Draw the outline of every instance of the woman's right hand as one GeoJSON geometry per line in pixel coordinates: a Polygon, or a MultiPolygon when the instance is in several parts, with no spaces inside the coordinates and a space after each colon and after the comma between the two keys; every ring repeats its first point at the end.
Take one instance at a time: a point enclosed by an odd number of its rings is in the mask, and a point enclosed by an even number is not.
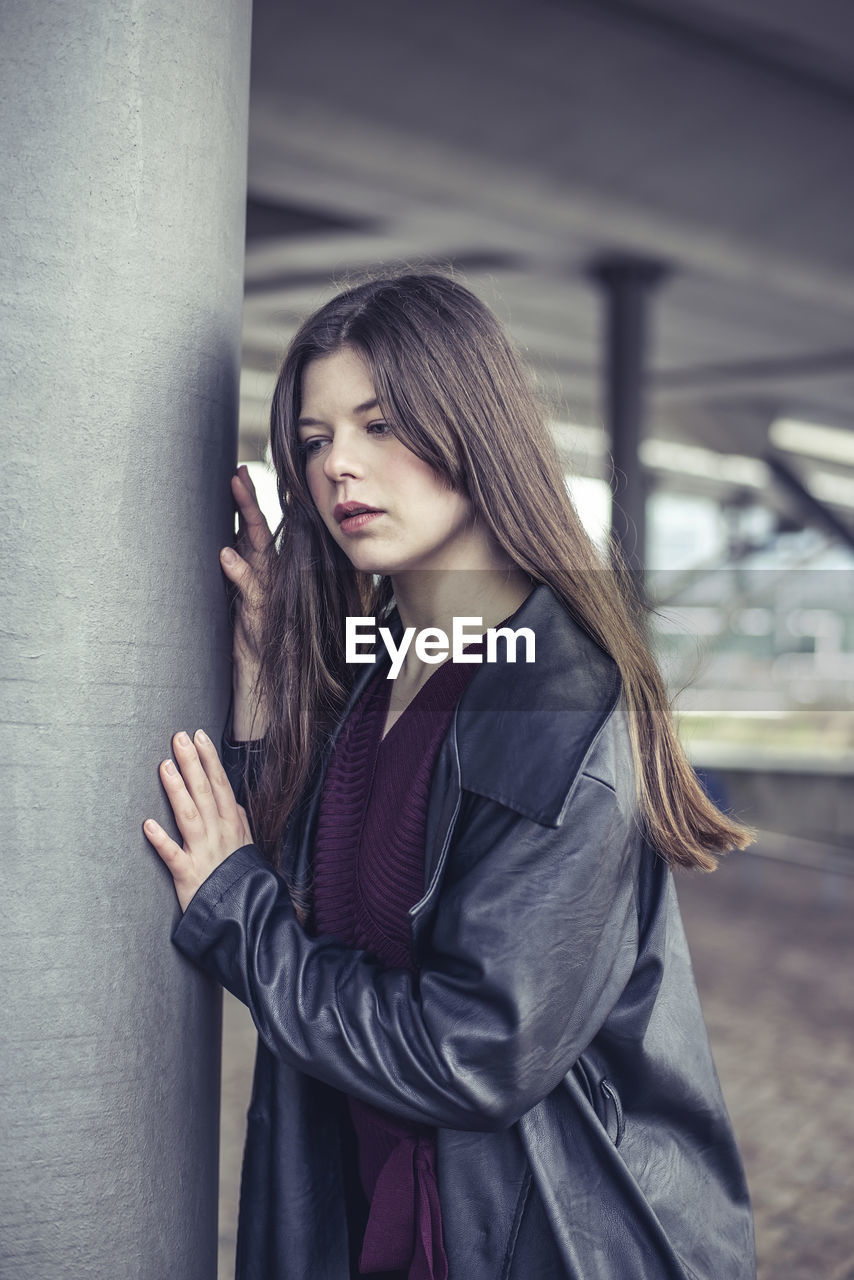
{"type": "Polygon", "coordinates": [[[271,530],[258,504],[255,488],[247,467],[242,464],[230,481],[239,517],[236,549],[227,546],[220,551],[220,560],[223,572],[236,589],[233,634],[233,676],[234,694],[232,736],[238,741],[262,737],[267,725],[266,714],[258,699],[256,685],[261,663],[260,647],[263,604],[261,572],[264,555],[272,539],[271,530]]]}

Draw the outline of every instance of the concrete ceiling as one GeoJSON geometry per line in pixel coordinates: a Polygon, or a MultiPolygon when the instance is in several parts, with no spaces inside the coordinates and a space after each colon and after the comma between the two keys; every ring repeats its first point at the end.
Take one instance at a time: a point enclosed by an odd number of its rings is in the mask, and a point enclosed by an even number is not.
{"type": "MultiPolygon", "coordinates": [[[[593,258],[612,250],[653,256],[670,264],[671,274],[655,296],[650,355],[647,465],[657,483],[725,495],[746,485],[783,509],[791,502],[758,461],[769,451],[768,426],[780,416],[854,429],[854,6],[847,0],[440,0],[418,4],[389,0],[318,0],[302,7],[255,0],[241,430],[247,457],[263,437],[275,364],[300,318],[356,272],[383,264],[448,263],[506,319],[560,422],[559,439],[579,471],[608,476],[600,403],[601,301],[586,272],[593,258]],[[727,469],[691,446],[754,460],[727,469]]],[[[786,455],[803,481],[854,525],[854,466],[804,454],[786,455]]]]}

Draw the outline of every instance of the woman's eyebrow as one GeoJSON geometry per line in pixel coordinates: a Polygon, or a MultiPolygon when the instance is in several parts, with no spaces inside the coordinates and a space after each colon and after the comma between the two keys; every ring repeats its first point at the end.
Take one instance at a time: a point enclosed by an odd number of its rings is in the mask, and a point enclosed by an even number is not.
{"type": "MultiPolygon", "coordinates": [[[[353,415],[358,415],[378,408],[378,402],[375,397],[354,407],[352,411],[353,415]]],[[[297,427],[305,427],[328,426],[329,424],[319,420],[306,416],[301,416],[298,420],[297,427]]]]}

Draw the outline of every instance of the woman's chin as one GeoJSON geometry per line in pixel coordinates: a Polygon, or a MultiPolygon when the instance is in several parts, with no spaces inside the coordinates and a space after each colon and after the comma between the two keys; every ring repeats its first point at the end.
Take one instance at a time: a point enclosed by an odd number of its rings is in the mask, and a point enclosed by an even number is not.
{"type": "Polygon", "coordinates": [[[358,572],[382,576],[389,575],[396,571],[394,567],[390,567],[389,562],[383,558],[355,552],[356,553],[348,553],[348,558],[354,569],[358,572]]]}

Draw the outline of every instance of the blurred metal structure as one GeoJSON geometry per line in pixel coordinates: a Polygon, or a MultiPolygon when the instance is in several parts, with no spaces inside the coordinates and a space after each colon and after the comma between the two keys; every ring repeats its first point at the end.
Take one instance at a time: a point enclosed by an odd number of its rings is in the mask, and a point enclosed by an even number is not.
{"type": "Polygon", "coordinates": [[[237,412],[250,26],[249,0],[213,0],[201,9],[174,1],[20,5],[3,2],[1,57],[4,95],[3,343],[5,349],[3,511],[3,924],[0,941],[4,993],[0,1117],[0,1272],[16,1279],[212,1280],[215,1275],[220,994],[168,945],[177,905],[170,878],[141,833],[143,818],[170,814],[156,775],[175,731],[204,723],[218,733],[228,704],[230,633],[217,550],[231,535],[229,477],[234,461],[237,412]]]}
{"type": "Polygon", "coordinates": [[[780,458],[769,454],[766,458],[766,463],[778,484],[791,495],[796,507],[802,511],[805,519],[826,530],[828,534],[850,549],[854,550],[854,521],[849,525],[828,506],[815,497],[786,463],[780,458]]]}
{"type": "Polygon", "coordinates": [[[646,562],[646,478],[641,462],[641,452],[646,384],[647,312],[651,290],[666,276],[667,268],[663,263],[624,255],[610,255],[592,263],[590,275],[602,287],[605,303],[604,379],[607,429],[614,469],[611,529],[620,547],[622,561],[637,575],[642,575],[646,562]]]}

